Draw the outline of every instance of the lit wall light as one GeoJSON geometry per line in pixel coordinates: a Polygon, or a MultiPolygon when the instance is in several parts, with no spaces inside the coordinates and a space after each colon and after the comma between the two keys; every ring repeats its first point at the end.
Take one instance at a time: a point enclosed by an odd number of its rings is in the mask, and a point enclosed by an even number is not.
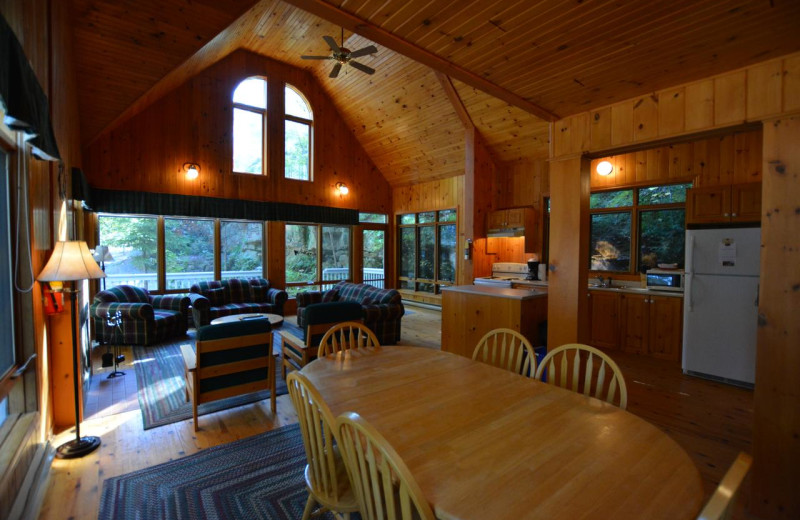
{"type": "Polygon", "coordinates": [[[200,169],[201,169],[199,164],[187,162],[183,164],[183,168],[185,172],[186,179],[191,180],[198,178],[200,169]]]}
{"type": "Polygon", "coordinates": [[[597,164],[596,170],[599,175],[603,176],[607,176],[611,174],[613,170],[613,166],[611,162],[607,161],[602,161],[597,164]]]}
{"type": "Polygon", "coordinates": [[[346,195],[349,193],[349,189],[345,183],[341,182],[337,182],[334,186],[335,188],[338,192],[340,196],[346,195]]]}

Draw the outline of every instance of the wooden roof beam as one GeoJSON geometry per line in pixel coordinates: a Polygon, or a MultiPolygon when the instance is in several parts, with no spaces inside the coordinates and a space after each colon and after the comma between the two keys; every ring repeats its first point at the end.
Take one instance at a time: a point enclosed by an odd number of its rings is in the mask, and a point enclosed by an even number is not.
{"type": "Polygon", "coordinates": [[[434,72],[442,87],[464,127],[468,130],[474,128],[474,124],[456,89],[455,88],[450,77],[443,73],[435,70],[434,72]]]}
{"type": "Polygon", "coordinates": [[[408,57],[433,69],[465,83],[549,122],[557,121],[560,117],[546,109],[535,104],[495,84],[480,76],[446,60],[375,25],[351,14],[322,0],[284,0],[288,3],[358,34],[392,50],[408,57]]]}

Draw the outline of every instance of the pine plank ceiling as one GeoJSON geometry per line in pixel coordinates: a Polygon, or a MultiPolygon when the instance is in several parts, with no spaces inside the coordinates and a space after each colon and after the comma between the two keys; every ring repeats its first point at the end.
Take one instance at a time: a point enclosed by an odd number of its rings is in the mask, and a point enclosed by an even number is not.
{"type": "Polygon", "coordinates": [[[800,3],[795,0],[738,0],[697,2],[693,0],[628,1],[574,0],[259,0],[71,0],[74,28],[74,54],[78,76],[82,139],[86,145],[207,66],[241,47],[310,71],[333,100],[343,118],[390,184],[398,186],[457,175],[464,171],[464,128],[434,69],[449,75],[467,112],[498,163],[547,158],[549,120],[800,50],[800,3]],[[354,50],[374,42],[380,52],[358,60],[378,71],[371,77],[352,70],[334,80],[328,78],[330,62],[300,60],[300,54],[329,54],[323,35],[339,36],[340,26],[345,27],[345,46],[354,50]]]}

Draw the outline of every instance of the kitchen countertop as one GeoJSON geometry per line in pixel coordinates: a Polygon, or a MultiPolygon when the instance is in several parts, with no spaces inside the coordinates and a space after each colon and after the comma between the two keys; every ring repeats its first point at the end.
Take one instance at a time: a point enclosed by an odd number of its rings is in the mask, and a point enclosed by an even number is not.
{"type": "Polygon", "coordinates": [[[633,294],[640,294],[654,296],[658,296],[677,297],[681,298],[684,296],[684,292],[670,291],[662,291],[642,288],[640,287],[626,287],[622,286],[618,287],[609,287],[611,288],[594,286],[591,285],[587,288],[591,291],[613,292],[633,294]]]}
{"type": "Polygon", "coordinates": [[[547,288],[548,285],[546,281],[538,280],[534,281],[530,280],[512,280],[513,285],[521,285],[533,287],[547,288]]]}
{"type": "Polygon", "coordinates": [[[483,285],[462,285],[458,286],[453,286],[443,287],[441,291],[446,291],[463,293],[521,300],[526,300],[536,298],[547,298],[547,292],[541,290],[531,289],[519,289],[495,287],[483,285]]]}

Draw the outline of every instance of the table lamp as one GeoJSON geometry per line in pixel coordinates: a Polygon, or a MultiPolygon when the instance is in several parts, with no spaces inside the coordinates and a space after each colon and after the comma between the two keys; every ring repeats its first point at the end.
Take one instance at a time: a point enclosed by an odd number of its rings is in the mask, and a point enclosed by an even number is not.
{"type": "MultiPolygon", "coordinates": [[[[71,312],[74,399],[76,438],[59,446],[56,451],[56,456],[60,458],[74,458],[81,457],[95,450],[100,444],[100,438],[94,436],[80,437],[80,423],[77,340],[76,319],[77,294],[80,290],[75,282],[82,280],[104,278],[105,274],[94,260],[88,246],[85,241],[58,241],[49,260],[37,278],[41,282],[72,282],[71,287],[61,287],[61,291],[70,294],[71,312]]],[[[58,287],[54,287],[53,291],[59,291],[58,287]]]]}

